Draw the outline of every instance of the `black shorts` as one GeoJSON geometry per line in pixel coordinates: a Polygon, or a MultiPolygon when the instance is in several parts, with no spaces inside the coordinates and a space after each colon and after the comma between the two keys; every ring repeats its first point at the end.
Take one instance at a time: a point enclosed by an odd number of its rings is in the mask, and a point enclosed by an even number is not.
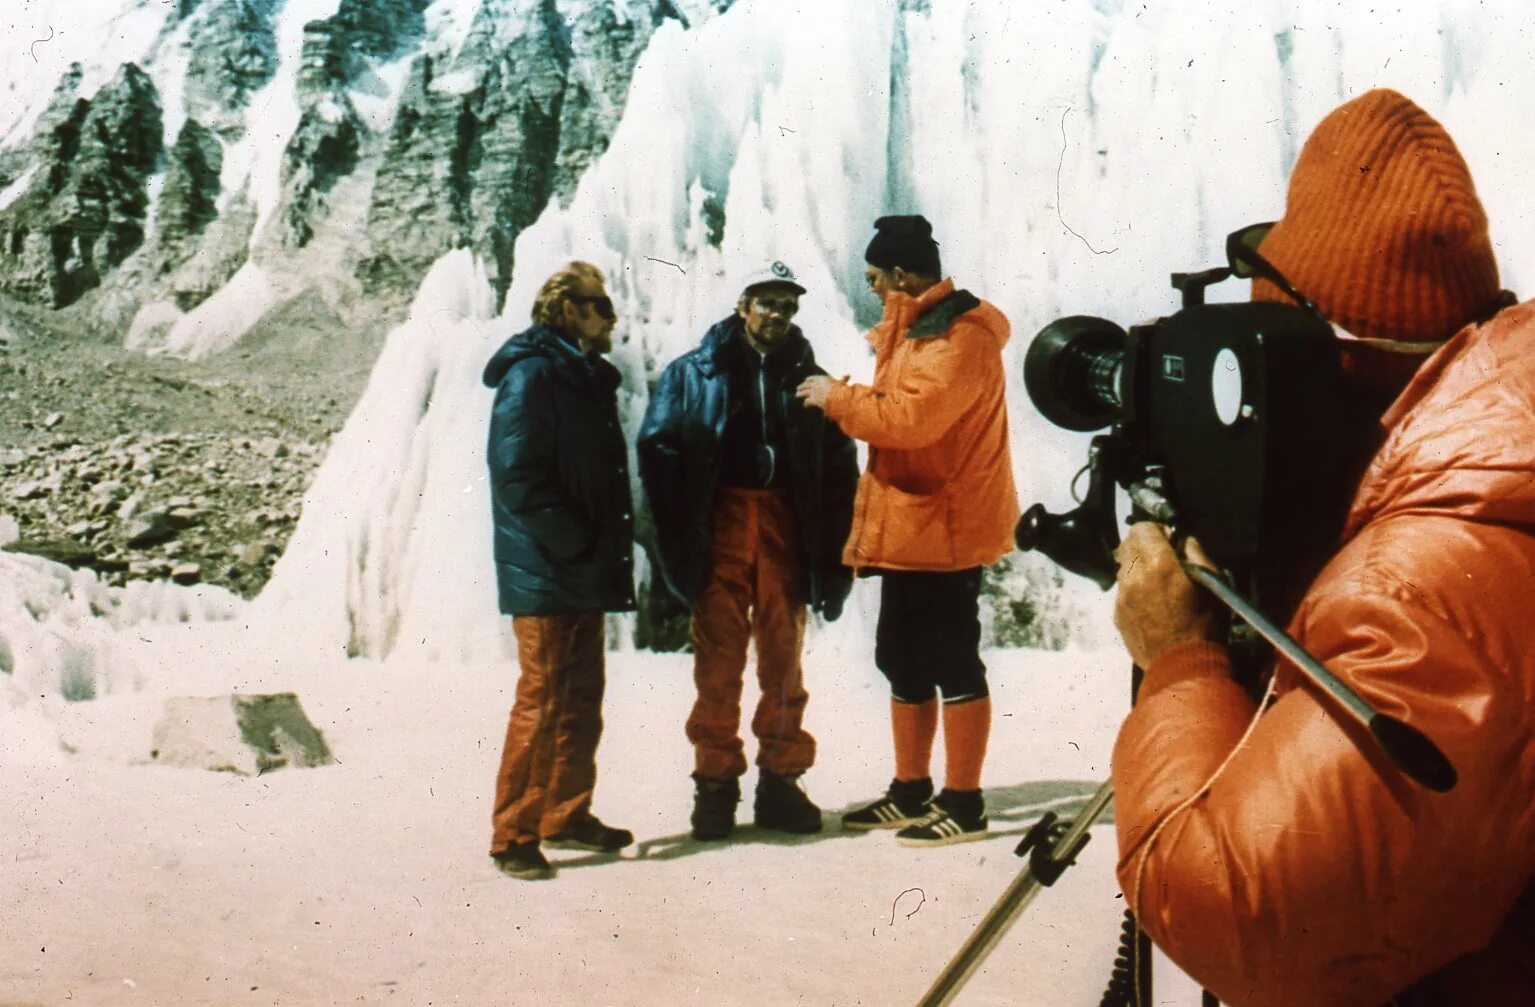
{"type": "Polygon", "coordinates": [[[984,665],[978,654],[980,641],[979,598],[981,571],[980,567],[951,572],[883,571],[875,653],[876,665],[890,682],[893,697],[899,702],[924,703],[941,691],[945,701],[954,703],[988,696],[984,665]]]}

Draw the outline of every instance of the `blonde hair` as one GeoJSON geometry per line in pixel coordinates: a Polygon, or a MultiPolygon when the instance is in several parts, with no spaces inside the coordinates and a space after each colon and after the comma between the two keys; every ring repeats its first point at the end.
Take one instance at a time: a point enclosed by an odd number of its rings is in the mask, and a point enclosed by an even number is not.
{"type": "Polygon", "coordinates": [[[561,310],[564,303],[570,299],[583,281],[594,282],[600,285],[605,281],[600,269],[589,263],[581,261],[572,261],[563,266],[545,281],[535,298],[531,314],[533,321],[537,324],[556,328],[563,319],[561,310]]]}

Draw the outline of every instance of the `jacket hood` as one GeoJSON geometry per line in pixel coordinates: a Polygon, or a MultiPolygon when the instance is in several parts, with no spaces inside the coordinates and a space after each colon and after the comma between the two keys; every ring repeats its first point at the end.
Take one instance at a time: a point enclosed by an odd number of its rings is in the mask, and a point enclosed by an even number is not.
{"type": "Polygon", "coordinates": [[[1365,523],[1405,513],[1450,515],[1477,522],[1499,523],[1535,530],[1535,301],[1504,310],[1487,323],[1465,327],[1428,359],[1381,420],[1388,433],[1356,492],[1344,537],[1352,537],[1365,523]]]}
{"type": "Polygon", "coordinates": [[[567,373],[573,373],[580,365],[583,358],[579,350],[563,339],[553,330],[544,326],[536,325],[507,340],[488,361],[483,371],[482,380],[487,387],[496,388],[513,364],[529,357],[542,356],[552,359],[558,368],[567,373]]]}

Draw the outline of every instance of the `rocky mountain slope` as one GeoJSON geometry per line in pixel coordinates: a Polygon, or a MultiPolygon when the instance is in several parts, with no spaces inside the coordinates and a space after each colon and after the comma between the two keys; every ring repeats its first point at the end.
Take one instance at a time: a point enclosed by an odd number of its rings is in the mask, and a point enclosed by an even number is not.
{"type": "Polygon", "coordinates": [[[431,263],[450,249],[469,246],[485,263],[499,297],[510,283],[515,237],[554,199],[569,198],[587,165],[604,150],[621,115],[635,61],[662,23],[695,24],[730,6],[728,0],[192,0],[150,5],[124,0],[94,43],[72,31],[78,48],[52,84],[20,99],[21,113],[0,141],[0,546],[52,556],[117,582],[136,577],[207,581],[253,595],[286,542],[314,468],[360,392],[381,342],[431,263]]]}
{"type": "Polygon", "coordinates": [[[226,322],[222,341],[193,338],[181,322],[244,269],[258,268],[267,309],[315,289],[339,312],[368,295],[408,292],[426,265],[451,248],[469,246],[492,267],[492,282],[505,293],[515,237],[553,197],[569,196],[586,165],[602,151],[620,116],[635,62],[656,29],[667,20],[688,24],[729,5],[667,0],[484,0],[476,4],[402,0],[227,0],[183,3],[164,5],[163,22],[142,53],[114,68],[87,65],[93,54],[79,52],[25,128],[0,138],[0,292],[25,303],[57,309],[79,304],[92,326],[120,334],[131,324],[135,345],[197,356],[233,341],[226,322]],[[328,13],[304,21],[305,7],[328,13]]]}
{"type": "Polygon", "coordinates": [[[112,341],[84,338],[55,326],[44,312],[11,305],[0,310],[0,535],[0,548],[33,553],[98,572],[110,584],[138,578],[219,584],[247,597],[259,590],[298,518],[301,499],[331,433],[338,428],[366,378],[372,351],[361,339],[331,340],[333,319],[302,298],[274,315],[241,349],[196,362],[131,353],[112,341]]]}

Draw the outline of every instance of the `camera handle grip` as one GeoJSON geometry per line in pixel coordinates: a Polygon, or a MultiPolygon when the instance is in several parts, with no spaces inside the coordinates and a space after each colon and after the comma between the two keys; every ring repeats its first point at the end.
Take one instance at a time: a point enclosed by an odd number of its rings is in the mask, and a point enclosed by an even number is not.
{"type": "Polygon", "coordinates": [[[1183,568],[1190,578],[1208,590],[1270,643],[1284,656],[1336,700],[1347,713],[1367,729],[1390,761],[1411,779],[1430,790],[1442,793],[1454,788],[1458,774],[1447,758],[1426,735],[1404,722],[1374,709],[1368,702],[1308,653],[1289,635],[1270,621],[1214,571],[1196,564],[1184,563],[1183,568]]]}

